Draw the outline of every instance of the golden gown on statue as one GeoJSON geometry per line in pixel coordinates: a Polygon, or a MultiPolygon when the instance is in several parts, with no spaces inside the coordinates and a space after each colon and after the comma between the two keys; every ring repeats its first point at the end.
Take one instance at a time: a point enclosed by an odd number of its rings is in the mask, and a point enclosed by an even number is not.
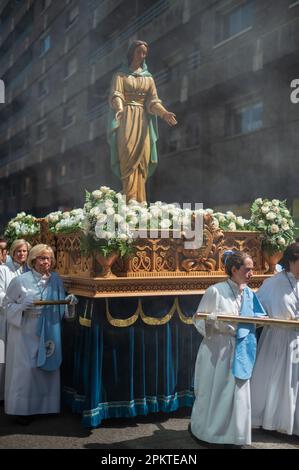
{"type": "Polygon", "coordinates": [[[152,114],[152,108],[155,103],[161,102],[158,97],[155,84],[153,78],[149,76],[130,75],[120,72],[113,77],[111,90],[110,101],[111,106],[113,107],[113,99],[117,97],[121,98],[123,105],[123,115],[116,130],[117,151],[124,194],[127,196],[127,200],[134,199],[140,202],[146,201],[145,183],[147,179],[151,152],[148,113],[152,114]]]}

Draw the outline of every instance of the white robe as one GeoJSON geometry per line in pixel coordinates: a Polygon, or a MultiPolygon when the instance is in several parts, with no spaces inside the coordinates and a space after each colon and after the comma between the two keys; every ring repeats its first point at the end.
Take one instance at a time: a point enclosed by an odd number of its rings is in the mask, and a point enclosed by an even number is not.
{"type": "MultiPolygon", "coordinates": [[[[257,358],[252,379],[252,423],[254,427],[260,426],[268,430],[275,430],[282,433],[299,435],[299,321],[298,328],[290,327],[272,327],[264,328],[258,344],[257,358]]],[[[290,319],[299,319],[299,303],[284,271],[282,271],[264,282],[258,292],[258,296],[269,316],[273,318],[290,319]]],[[[288,273],[291,282],[299,300],[299,282],[292,274],[288,273]]]]}
{"type": "Polygon", "coordinates": [[[13,415],[26,415],[50,413],[58,413],[60,409],[60,370],[46,371],[36,367],[39,339],[36,334],[37,324],[41,311],[41,307],[34,307],[23,312],[21,304],[28,293],[34,293],[35,300],[39,300],[42,290],[44,300],[48,290],[44,289],[46,281],[39,273],[34,272],[35,279],[39,279],[37,284],[30,271],[10,281],[6,296],[2,302],[6,309],[8,327],[5,382],[5,413],[13,415]]]}
{"type": "MultiPolygon", "coordinates": [[[[218,321],[214,324],[194,318],[195,326],[204,337],[198,352],[195,369],[195,381],[194,385],[195,397],[191,418],[191,431],[199,439],[210,443],[242,445],[251,443],[251,418],[250,385],[249,380],[241,380],[234,377],[231,371],[235,345],[235,327],[231,324],[218,321]]],[[[227,314],[239,315],[239,311],[241,303],[241,292],[237,284],[229,279],[228,282],[222,282],[209,287],[202,298],[198,308],[198,312],[206,313],[227,314]]]]}
{"type": "Polygon", "coordinates": [[[15,263],[11,260],[5,264],[0,265],[0,400],[4,399],[5,368],[5,354],[7,334],[7,328],[6,315],[5,311],[2,306],[4,296],[8,287],[10,283],[13,278],[22,274],[22,266],[17,263],[15,263]]]}

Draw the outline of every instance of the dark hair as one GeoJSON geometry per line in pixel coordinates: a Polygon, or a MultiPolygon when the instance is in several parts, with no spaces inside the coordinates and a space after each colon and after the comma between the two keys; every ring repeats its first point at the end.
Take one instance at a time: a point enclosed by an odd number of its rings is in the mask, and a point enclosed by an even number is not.
{"type": "Polygon", "coordinates": [[[244,263],[245,259],[250,258],[251,258],[251,255],[245,252],[238,251],[234,251],[230,252],[231,251],[227,252],[224,252],[224,253],[222,257],[222,261],[224,265],[226,274],[231,277],[232,275],[232,268],[235,267],[239,270],[244,263]]]}
{"type": "Polygon", "coordinates": [[[285,250],[281,259],[278,263],[287,271],[291,270],[290,269],[290,262],[294,262],[298,260],[299,258],[299,242],[295,242],[295,243],[290,244],[285,250]]]}
{"type": "Polygon", "coordinates": [[[149,48],[148,44],[144,41],[138,40],[134,40],[130,46],[129,47],[127,54],[128,66],[132,63],[134,55],[135,49],[141,45],[147,46],[146,47],[148,52],[149,48]]]}

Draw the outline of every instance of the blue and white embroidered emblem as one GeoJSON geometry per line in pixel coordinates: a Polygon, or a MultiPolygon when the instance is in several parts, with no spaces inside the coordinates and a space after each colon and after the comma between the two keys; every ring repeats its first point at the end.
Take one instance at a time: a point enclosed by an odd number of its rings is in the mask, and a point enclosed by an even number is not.
{"type": "Polygon", "coordinates": [[[45,343],[46,355],[47,358],[52,356],[55,350],[55,345],[54,341],[50,340],[49,340],[45,343]]]}

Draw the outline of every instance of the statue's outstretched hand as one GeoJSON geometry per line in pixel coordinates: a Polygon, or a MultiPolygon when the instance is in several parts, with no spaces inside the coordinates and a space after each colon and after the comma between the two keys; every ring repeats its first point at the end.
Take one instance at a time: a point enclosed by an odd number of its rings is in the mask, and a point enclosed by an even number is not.
{"type": "Polygon", "coordinates": [[[124,111],[122,110],[118,110],[120,111],[117,111],[115,115],[115,119],[118,121],[122,119],[124,111]]]}
{"type": "Polygon", "coordinates": [[[173,113],[168,111],[164,113],[163,118],[167,123],[167,124],[171,126],[175,126],[177,124],[176,115],[173,113]]]}

